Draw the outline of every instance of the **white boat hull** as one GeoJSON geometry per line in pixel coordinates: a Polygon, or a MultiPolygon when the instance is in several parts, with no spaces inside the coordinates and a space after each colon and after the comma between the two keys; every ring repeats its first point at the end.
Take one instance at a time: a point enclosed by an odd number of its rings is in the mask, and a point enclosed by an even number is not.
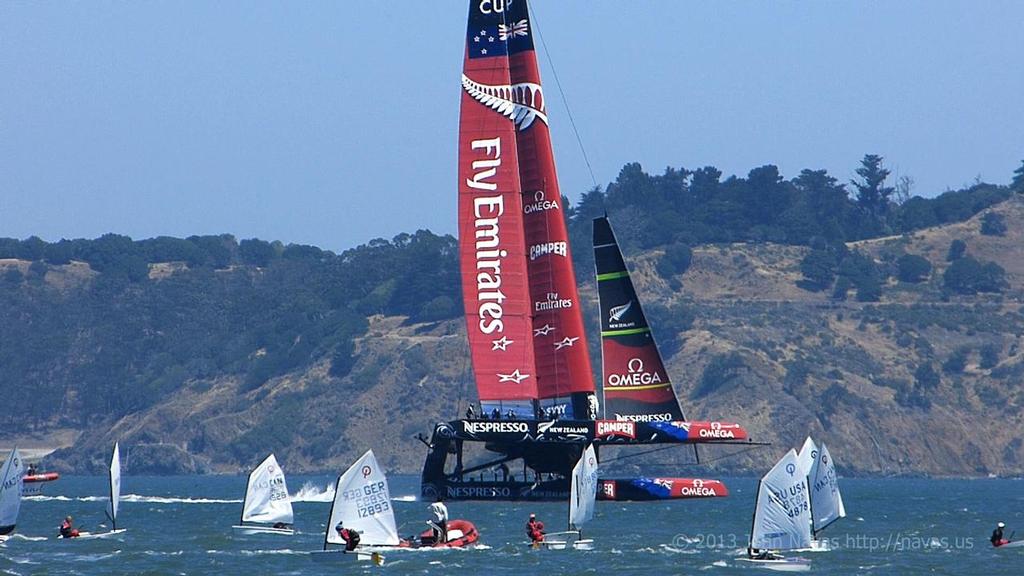
{"type": "Polygon", "coordinates": [[[235,525],[231,528],[244,535],[253,535],[270,534],[286,536],[291,536],[295,534],[294,529],[286,528],[276,528],[269,526],[247,525],[235,525]]]}
{"type": "Polygon", "coordinates": [[[568,531],[570,532],[558,532],[545,535],[545,539],[541,542],[531,543],[529,545],[535,548],[542,548],[552,550],[563,550],[571,548],[577,550],[594,550],[594,539],[581,539],[578,532],[568,531]]]}
{"type": "Polygon", "coordinates": [[[87,540],[113,538],[126,532],[128,529],[118,529],[113,531],[95,533],[87,532],[80,532],[77,537],[67,538],[62,537],[59,539],[68,540],[87,540]]]}
{"type": "Polygon", "coordinates": [[[1018,540],[1016,541],[1012,541],[1008,543],[996,548],[1000,549],[1011,548],[1024,547],[1024,540],[1018,540]]]}
{"type": "Polygon", "coordinates": [[[809,560],[798,558],[764,559],[740,558],[739,561],[750,563],[758,567],[770,570],[782,572],[805,572],[810,570],[811,564],[809,560]]]}
{"type": "Polygon", "coordinates": [[[379,551],[359,550],[352,551],[338,550],[318,550],[310,553],[312,559],[317,562],[330,562],[367,561],[371,562],[375,565],[380,566],[384,564],[384,558],[379,551]]]}

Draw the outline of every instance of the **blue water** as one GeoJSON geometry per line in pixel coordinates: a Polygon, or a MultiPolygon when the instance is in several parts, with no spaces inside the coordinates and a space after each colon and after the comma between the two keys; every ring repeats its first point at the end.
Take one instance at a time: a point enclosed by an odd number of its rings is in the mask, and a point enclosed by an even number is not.
{"type": "MultiPolygon", "coordinates": [[[[289,477],[292,494],[302,491],[308,500],[295,503],[297,536],[236,536],[229,527],[238,520],[245,481],[243,477],[125,477],[119,526],[129,530],[117,540],[65,541],[53,538],[61,518],[71,513],[82,528],[95,530],[104,520],[105,478],[68,476],[46,487],[46,495],[24,501],[16,537],[0,546],[0,574],[22,575],[39,574],[209,574],[225,575],[373,573],[410,574],[490,573],[523,575],[754,574],[770,572],[734,562],[746,545],[756,479],[727,479],[732,495],[724,499],[662,503],[600,503],[587,535],[597,541],[592,552],[531,550],[526,547],[523,526],[529,512],[536,512],[550,529],[561,529],[566,519],[564,504],[451,503],[451,517],[471,519],[481,531],[483,547],[473,550],[389,551],[383,568],[349,561],[331,566],[313,562],[307,552],[321,548],[328,509],[327,477],[289,477]]],[[[998,519],[1024,538],[1024,480],[945,480],[841,479],[848,516],[825,531],[837,547],[833,552],[802,554],[813,561],[811,573],[882,575],[899,574],[1024,575],[1024,549],[993,550],[986,539],[998,519]]],[[[396,501],[396,513],[402,535],[420,532],[428,515],[424,501],[396,501]]],[[[417,477],[392,477],[392,495],[398,499],[418,493],[417,477]]]]}

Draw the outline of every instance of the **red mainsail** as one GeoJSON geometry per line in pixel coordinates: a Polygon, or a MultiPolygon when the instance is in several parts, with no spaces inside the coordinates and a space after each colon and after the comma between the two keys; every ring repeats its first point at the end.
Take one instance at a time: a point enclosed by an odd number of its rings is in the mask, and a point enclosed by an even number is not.
{"type": "Polygon", "coordinates": [[[523,226],[523,211],[516,143],[516,125],[511,119],[510,76],[506,42],[500,39],[499,27],[505,23],[500,13],[483,13],[478,2],[471,2],[467,46],[464,62],[459,139],[459,238],[463,297],[471,353],[480,402],[485,414],[497,410],[504,416],[510,411],[521,417],[532,417],[538,395],[523,226]]]}
{"type": "MultiPolygon", "coordinates": [[[[497,159],[481,157],[473,142],[500,137],[503,158],[488,181],[497,183],[505,211],[500,226],[502,247],[507,253],[502,264],[503,315],[526,313],[528,321],[514,326],[516,336],[522,337],[521,329],[527,330],[527,341],[516,353],[530,354],[518,363],[531,369],[528,385],[525,378],[516,390],[534,392],[534,413],[584,419],[597,415],[596,398],[564,216],[547,122],[547,115],[526,0],[471,1],[464,71],[460,139],[460,233],[465,301],[478,388],[485,411],[492,411],[489,400],[508,399],[509,386],[492,386],[492,367],[500,361],[503,370],[510,367],[508,350],[489,350],[492,334],[474,334],[479,299],[477,263],[473,259],[480,232],[471,206],[481,198],[479,190],[469,185],[480,171],[474,168],[474,161],[497,159]],[[525,268],[525,293],[514,293],[505,274],[521,272],[525,268]],[[514,187],[521,197],[514,203],[507,196],[514,187]],[[525,313],[519,307],[520,298],[525,299],[525,313]],[[509,213],[514,204],[516,215],[509,213]]],[[[534,416],[516,408],[520,417],[534,416]]]]}

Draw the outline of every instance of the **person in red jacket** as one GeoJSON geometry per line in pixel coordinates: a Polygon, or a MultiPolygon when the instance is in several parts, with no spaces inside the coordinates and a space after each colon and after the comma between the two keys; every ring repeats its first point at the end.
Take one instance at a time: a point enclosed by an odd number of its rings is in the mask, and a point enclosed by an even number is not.
{"type": "Polygon", "coordinates": [[[528,521],[526,525],[526,533],[530,538],[532,543],[544,542],[544,524],[540,521],[536,519],[535,514],[531,513],[528,521]]]}
{"type": "Polygon", "coordinates": [[[79,536],[79,531],[73,527],[73,520],[71,516],[67,516],[62,523],[60,527],[60,537],[65,538],[74,538],[79,536]]]}
{"type": "Polygon", "coordinates": [[[339,522],[335,528],[339,535],[345,543],[345,551],[353,551],[358,546],[360,539],[359,533],[355,529],[344,528],[342,522],[339,522]]]}

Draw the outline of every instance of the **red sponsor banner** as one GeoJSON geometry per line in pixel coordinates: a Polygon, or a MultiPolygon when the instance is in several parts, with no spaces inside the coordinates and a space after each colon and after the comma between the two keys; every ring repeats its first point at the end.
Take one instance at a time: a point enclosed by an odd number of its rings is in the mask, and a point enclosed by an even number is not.
{"type": "Polygon", "coordinates": [[[631,421],[617,420],[597,420],[595,423],[595,436],[598,438],[607,438],[618,437],[632,439],[636,439],[636,423],[631,421]]]}
{"type": "Polygon", "coordinates": [[[744,440],[748,439],[748,435],[745,429],[738,424],[714,421],[708,422],[689,422],[688,434],[689,438],[706,441],[723,440],[744,440]]]}
{"type": "Polygon", "coordinates": [[[725,485],[721,481],[713,480],[686,478],[670,478],[668,479],[655,479],[658,483],[669,486],[671,498],[697,498],[720,497],[728,496],[729,492],[725,485]]]}
{"type": "Polygon", "coordinates": [[[616,480],[599,480],[598,495],[598,499],[607,500],[616,500],[616,480]]]}

